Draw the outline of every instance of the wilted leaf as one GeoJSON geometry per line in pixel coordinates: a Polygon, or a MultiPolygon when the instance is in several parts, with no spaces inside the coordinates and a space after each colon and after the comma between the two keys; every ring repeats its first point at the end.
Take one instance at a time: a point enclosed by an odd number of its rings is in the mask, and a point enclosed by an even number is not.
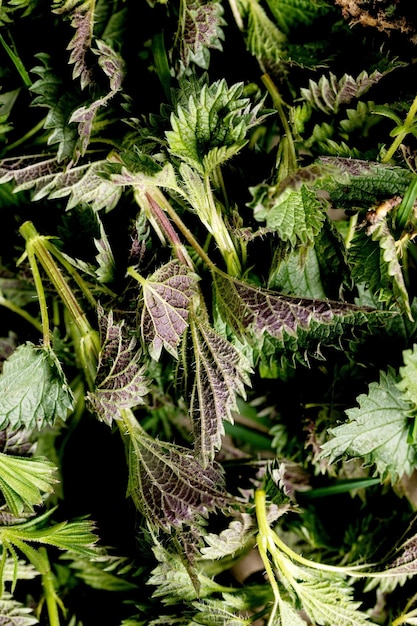
{"type": "Polygon", "coordinates": [[[17,348],[3,365],[3,371],[0,377],[0,428],[9,427],[14,430],[22,427],[41,429],[48,425],[53,425],[58,418],[65,420],[73,405],[73,395],[58,361],[52,350],[37,346],[28,342],[17,348]]]}

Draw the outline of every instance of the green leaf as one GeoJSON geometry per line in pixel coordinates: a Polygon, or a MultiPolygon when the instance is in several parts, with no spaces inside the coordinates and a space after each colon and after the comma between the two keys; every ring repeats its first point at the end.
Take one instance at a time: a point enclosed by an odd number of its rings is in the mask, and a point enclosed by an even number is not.
{"type": "Polygon", "coordinates": [[[292,250],[282,258],[278,256],[276,264],[272,267],[269,277],[269,287],[282,293],[292,295],[296,294],[303,297],[322,299],[326,297],[321,280],[320,271],[316,252],[313,246],[308,246],[292,250]]]}
{"type": "Polygon", "coordinates": [[[252,516],[246,513],[242,513],[240,517],[231,521],[229,526],[218,534],[210,533],[205,533],[204,540],[207,546],[200,549],[204,559],[211,559],[215,560],[234,555],[247,549],[253,544],[255,534],[257,530],[252,516]]]}
{"type": "Polygon", "coordinates": [[[190,331],[194,361],[191,371],[195,372],[190,401],[190,413],[193,423],[195,448],[204,466],[212,461],[216,450],[221,448],[221,437],[224,433],[223,419],[233,423],[232,411],[237,411],[236,393],[245,398],[245,385],[249,384],[248,374],[251,370],[249,364],[244,356],[232,344],[195,316],[190,321],[190,331]]]}
{"type": "Polygon", "coordinates": [[[177,107],[176,112],[171,115],[171,124],[172,130],[167,131],[166,135],[170,152],[185,162],[201,174],[209,174],[210,153],[214,150],[217,155],[215,162],[219,164],[219,149],[224,150],[223,157],[227,158],[241,149],[246,143],[246,136],[250,128],[262,121],[258,116],[262,102],[253,107],[248,97],[243,96],[244,83],[236,83],[229,88],[225,80],[216,81],[210,85],[200,83],[194,80],[187,86],[177,107]],[[183,97],[188,93],[188,98],[183,97]]]}
{"type": "Polygon", "coordinates": [[[288,241],[294,246],[298,243],[305,245],[312,242],[322,227],[326,216],[323,200],[318,197],[316,193],[304,185],[298,190],[287,188],[282,192],[279,187],[261,185],[251,189],[253,199],[250,204],[254,211],[254,218],[259,221],[266,221],[266,226],[277,234],[281,240],[288,241]]]}
{"type": "Polygon", "coordinates": [[[247,48],[252,55],[256,58],[263,72],[270,72],[274,74],[282,73],[283,60],[287,55],[285,48],[286,36],[279,29],[275,23],[270,19],[258,0],[239,0],[237,5],[243,19],[247,19],[247,26],[245,32],[245,36],[247,48]]]}
{"type": "Polygon", "coordinates": [[[20,602],[15,600],[11,594],[6,592],[2,596],[0,599],[0,623],[6,626],[32,626],[39,623],[38,619],[33,614],[33,609],[26,607],[20,602]]]}
{"type": "Polygon", "coordinates": [[[283,32],[288,35],[293,28],[302,25],[308,26],[312,25],[316,18],[323,16],[329,10],[325,3],[313,2],[310,0],[267,0],[267,3],[275,19],[278,28],[283,32]]]}
{"type": "Polygon", "coordinates": [[[370,384],[368,394],[361,394],[357,399],[359,406],[345,411],[349,419],[345,424],[329,429],[329,434],[334,437],[323,444],[321,455],[324,458],[328,457],[332,463],[341,456],[346,454],[352,457],[361,457],[366,463],[375,464],[375,468],[383,479],[388,473],[393,483],[405,474],[410,474],[417,465],[417,449],[408,443],[410,424],[413,413],[413,407],[398,387],[398,380],[391,368],[388,372],[381,372],[379,383],[374,382],[370,384]]]}
{"type": "Polygon", "coordinates": [[[73,396],[60,365],[54,353],[49,349],[38,347],[28,342],[17,348],[3,365],[3,371],[0,377],[0,429],[8,426],[14,430],[22,427],[41,429],[48,425],[53,425],[57,419],[66,419],[69,411],[73,408],[73,396]]]}
{"type": "Polygon", "coordinates": [[[193,606],[197,609],[197,613],[193,618],[199,624],[206,626],[223,626],[226,624],[229,626],[250,626],[253,622],[252,618],[240,616],[231,611],[229,607],[225,606],[223,602],[219,600],[208,598],[209,599],[193,602],[193,606]]]}
{"type": "Polygon", "coordinates": [[[32,84],[31,89],[37,95],[33,100],[32,105],[46,107],[49,109],[44,125],[44,129],[52,129],[48,139],[48,145],[58,144],[57,160],[60,162],[67,159],[72,159],[78,140],[77,127],[68,123],[72,112],[78,103],[74,95],[63,82],[57,74],[52,66],[52,61],[49,55],[40,53],[36,56],[43,64],[35,67],[32,71],[39,75],[40,78],[32,84]]]}
{"type": "Polygon", "coordinates": [[[69,567],[75,571],[76,576],[84,581],[84,583],[94,589],[112,592],[122,592],[139,588],[139,586],[128,580],[128,577],[132,569],[132,565],[127,557],[117,557],[106,554],[100,555],[99,553],[94,559],[77,557],[69,552],[61,557],[69,562],[69,567]]]}
{"type": "Polygon", "coordinates": [[[34,506],[42,504],[43,500],[43,494],[53,493],[53,485],[57,480],[55,474],[56,467],[46,459],[17,457],[0,453],[0,489],[12,514],[17,517],[21,516],[24,511],[29,511],[33,514],[34,506]]]}
{"type": "Polygon", "coordinates": [[[399,372],[401,377],[397,385],[399,389],[403,392],[405,398],[411,403],[417,407],[417,344],[414,344],[412,349],[403,351],[403,358],[404,366],[400,368],[399,372]]]}
{"type": "Polygon", "coordinates": [[[142,351],[135,349],[136,341],[134,337],[129,336],[124,327],[124,320],[119,323],[114,322],[112,310],[106,317],[100,307],[99,316],[102,348],[100,354],[94,392],[89,392],[86,397],[92,409],[99,419],[111,425],[114,419],[120,419],[120,409],[133,408],[144,403],[144,397],[149,391],[147,379],[145,375],[145,367],[139,363],[142,351]]]}
{"type": "Polygon", "coordinates": [[[158,360],[164,347],[174,358],[178,358],[178,347],[184,332],[188,325],[189,308],[191,300],[197,292],[197,286],[198,276],[190,271],[188,267],[176,260],[173,260],[161,267],[149,277],[145,279],[137,275],[142,287],[143,305],[140,324],[143,341],[153,359],[158,360]]]}

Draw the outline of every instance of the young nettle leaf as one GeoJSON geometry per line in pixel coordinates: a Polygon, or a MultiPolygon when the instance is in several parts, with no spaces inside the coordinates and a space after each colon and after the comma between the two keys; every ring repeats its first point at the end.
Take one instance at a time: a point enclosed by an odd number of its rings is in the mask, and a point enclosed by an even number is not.
{"type": "Polygon", "coordinates": [[[35,505],[39,505],[43,503],[43,495],[53,492],[53,485],[57,482],[55,466],[46,459],[41,458],[21,457],[12,456],[7,454],[0,453],[0,490],[6,501],[7,506],[10,511],[15,517],[19,517],[25,512],[33,513],[35,505]]]}
{"type": "Polygon", "coordinates": [[[229,626],[250,626],[253,622],[252,617],[248,617],[240,616],[239,613],[235,612],[234,607],[225,605],[223,601],[210,598],[205,600],[200,600],[193,602],[193,606],[197,611],[194,617],[195,621],[194,623],[206,626],[222,626],[226,624],[229,626]]]}
{"type": "Polygon", "coordinates": [[[94,392],[86,394],[89,404],[100,420],[104,421],[111,426],[113,419],[120,419],[120,409],[133,408],[144,403],[144,398],[149,390],[144,366],[140,364],[141,351],[136,349],[136,338],[128,336],[123,321],[115,324],[112,311],[105,317],[104,312],[100,307],[99,313],[102,349],[100,355],[94,392]]]}
{"type": "Polygon", "coordinates": [[[22,427],[30,429],[36,428],[41,429],[49,425],[53,425],[57,419],[66,420],[68,413],[73,407],[73,396],[60,364],[52,350],[44,347],[38,347],[28,342],[18,347],[3,364],[3,371],[0,377],[0,428],[10,427],[12,429],[17,429],[22,427]]]}
{"type": "Polygon", "coordinates": [[[185,72],[192,62],[204,69],[208,69],[210,60],[210,50],[222,50],[222,42],[224,39],[223,27],[226,23],[223,17],[223,6],[219,0],[212,0],[208,2],[201,2],[201,0],[192,0],[184,3],[184,19],[180,21],[179,25],[180,29],[177,35],[177,39],[181,63],[180,73],[185,72]]]}
{"type": "Polygon", "coordinates": [[[209,85],[193,80],[183,92],[190,94],[187,99],[183,97],[178,104],[176,112],[171,115],[171,122],[172,130],[165,132],[170,152],[185,162],[202,175],[210,175],[212,167],[210,155],[214,151],[218,157],[214,159],[216,166],[220,165],[219,158],[219,150],[223,150],[223,160],[236,153],[247,143],[246,136],[250,128],[260,123],[262,119],[258,115],[263,102],[253,106],[248,98],[244,96],[244,83],[236,83],[229,88],[225,80],[217,81],[209,85]]]}
{"type": "Polygon", "coordinates": [[[361,394],[357,399],[359,406],[345,411],[349,419],[345,424],[329,429],[329,433],[333,437],[322,445],[321,458],[329,458],[331,462],[346,454],[351,457],[362,457],[365,463],[375,464],[376,470],[382,479],[389,475],[393,483],[406,474],[410,474],[417,466],[417,448],[409,442],[409,436],[411,419],[414,415],[415,408],[398,387],[398,378],[390,368],[387,372],[381,372],[379,383],[374,382],[370,384],[368,394],[361,394]]]}
{"type": "Polygon", "coordinates": [[[192,419],[195,438],[194,446],[204,466],[211,462],[215,453],[221,446],[221,438],[224,433],[223,419],[233,423],[232,412],[237,410],[236,395],[245,396],[245,385],[250,384],[249,375],[251,368],[244,355],[237,350],[229,341],[222,337],[203,321],[194,315],[190,321],[190,332],[194,362],[191,369],[194,373],[190,402],[190,414],[192,419]]]}
{"type": "Polygon", "coordinates": [[[176,260],[172,260],[158,269],[149,277],[145,279],[135,273],[142,287],[142,295],[143,307],[140,313],[140,325],[143,342],[147,347],[152,359],[159,360],[163,347],[175,358],[178,358],[178,347],[184,332],[188,325],[188,320],[190,303],[193,297],[197,292],[197,286],[198,276],[189,270],[187,266],[176,260]]]}
{"type": "Polygon", "coordinates": [[[400,378],[397,386],[403,393],[405,398],[417,407],[417,344],[414,344],[412,348],[403,352],[403,358],[404,366],[399,368],[400,378]]]}
{"type": "Polygon", "coordinates": [[[220,467],[212,465],[204,468],[189,449],[171,443],[157,440],[146,433],[129,410],[122,410],[122,417],[127,430],[127,454],[129,471],[128,492],[138,509],[143,513],[150,524],[169,532],[173,528],[180,529],[184,525],[193,527],[203,515],[203,517],[218,507],[224,507],[229,500],[222,486],[223,482],[220,467]]]}
{"type": "Polygon", "coordinates": [[[329,7],[319,2],[312,2],[309,0],[267,0],[268,7],[271,11],[280,30],[286,34],[289,34],[293,28],[302,25],[312,25],[315,20],[328,12],[329,7]]]}
{"type": "Polygon", "coordinates": [[[289,241],[294,247],[298,241],[303,245],[314,242],[315,237],[323,226],[326,215],[324,203],[313,190],[302,184],[300,190],[288,187],[282,191],[280,186],[271,186],[261,185],[251,189],[253,199],[250,204],[254,211],[254,218],[259,221],[266,221],[266,226],[272,231],[276,232],[282,241],[289,241]]]}

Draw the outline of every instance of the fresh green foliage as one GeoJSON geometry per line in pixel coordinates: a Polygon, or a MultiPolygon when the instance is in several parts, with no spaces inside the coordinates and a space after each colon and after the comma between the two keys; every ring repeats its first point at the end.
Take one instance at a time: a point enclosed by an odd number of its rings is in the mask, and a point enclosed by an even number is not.
{"type": "Polygon", "coordinates": [[[417,426],[417,178],[415,64],[416,24],[405,3],[379,2],[377,18],[367,3],[319,0],[175,0],[132,3],[124,0],[4,0],[0,7],[0,213],[2,238],[0,269],[0,623],[20,625],[119,626],[307,626],[396,626],[415,623],[417,426]]]}

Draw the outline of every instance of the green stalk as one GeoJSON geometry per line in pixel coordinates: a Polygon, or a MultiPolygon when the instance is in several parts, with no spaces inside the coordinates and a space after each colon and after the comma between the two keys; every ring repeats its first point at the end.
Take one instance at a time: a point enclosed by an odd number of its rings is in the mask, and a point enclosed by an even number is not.
{"type": "Polygon", "coordinates": [[[416,96],[409,110],[403,125],[395,129],[395,138],[390,147],[387,151],[384,156],[381,160],[384,163],[388,163],[392,158],[397,150],[403,142],[406,136],[411,130],[411,128],[415,122],[415,118],[417,114],[417,96],[416,96]]]}
{"type": "Polygon", "coordinates": [[[59,607],[65,612],[64,606],[56,594],[53,575],[50,567],[46,549],[42,547],[40,550],[44,558],[48,563],[48,568],[47,572],[42,574],[42,586],[43,588],[50,626],[60,626],[59,607]]]}
{"type": "Polygon", "coordinates": [[[1,34],[0,37],[0,43],[3,47],[12,62],[17,70],[23,81],[26,87],[31,87],[32,82],[26,69],[23,63],[20,58],[8,45],[5,41],[1,34]]]}
{"type": "Polygon", "coordinates": [[[48,248],[50,245],[47,237],[40,236],[31,222],[25,222],[19,230],[26,242],[26,249],[33,274],[40,304],[45,347],[50,345],[49,321],[43,287],[37,263],[39,261],[66,308],[73,324],[72,331],[78,334],[76,343],[79,347],[80,356],[90,387],[94,379],[100,350],[100,343],[97,331],[89,323],[73,292],[61,272],[48,248]]]}

